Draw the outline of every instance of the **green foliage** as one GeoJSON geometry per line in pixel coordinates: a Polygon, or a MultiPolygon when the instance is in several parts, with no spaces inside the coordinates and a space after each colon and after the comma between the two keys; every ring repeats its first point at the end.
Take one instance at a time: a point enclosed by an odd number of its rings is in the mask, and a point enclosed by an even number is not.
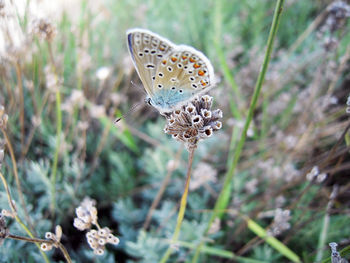
{"type": "MultiPolygon", "coordinates": [[[[51,21],[58,34],[48,42],[31,33],[31,13],[24,17],[18,14],[26,42],[16,49],[9,44],[4,54],[0,49],[0,102],[9,118],[6,129],[1,129],[0,139],[9,138],[0,171],[6,178],[19,217],[37,238],[42,238],[58,224],[63,228],[62,242],[75,262],[158,262],[168,247],[175,228],[180,199],[184,189],[188,154],[184,147],[163,132],[165,121],[154,109],[146,106],[127,115],[128,125],[122,120],[114,125],[114,118],[144,99],[141,85],[132,65],[126,48],[125,31],[133,27],[147,28],[177,43],[189,44],[205,53],[213,64],[219,83],[211,92],[214,98],[214,107],[224,111],[223,129],[206,141],[200,142],[195,152],[192,174],[199,173],[191,182],[200,184],[194,189],[190,188],[187,206],[176,249],[168,262],[195,262],[195,250],[202,244],[197,262],[288,262],[299,257],[306,262],[314,262],[325,215],[330,218],[323,254],[325,259],[329,254],[328,242],[338,242],[350,236],[347,211],[348,203],[348,162],[346,144],[341,136],[347,124],[344,102],[348,92],[348,62],[340,66],[344,59],[349,60],[349,18],[338,32],[321,32],[325,18],[292,50],[297,40],[327,7],[322,1],[286,1],[269,67],[256,106],[234,177],[227,182],[229,189],[224,199],[228,203],[216,228],[206,235],[210,217],[224,183],[223,178],[232,165],[232,154],[237,147],[261,65],[276,1],[183,0],[173,1],[118,1],[106,0],[96,4],[82,0],[77,10],[66,10],[51,21]],[[109,227],[121,240],[117,246],[108,245],[103,256],[94,255],[86,241],[85,233],[73,227],[75,209],[86,195],[95,199],[100,225],[109,227]],[[278,208],[291,210],[290,228],[274,238],[266,238],[267,231],[275,221],[275,212],[278,208]],[[329,175],[324,183],[307,181],[306,175],[314,166],[329,175]],[[15,165],[10,156],[9,141],[13,148],[26,209],[23,208],[14,173],[15,165]],[[328,36],[336,37],[339,45],[330,50],[323,48],[328,36]],[[62,134],[57,138],[58,116],[55,103],[62,109],[62,134]],[[62,100],[57,102],[55,89],[50,88],[49,72],[53,75],[62,100]],[[206,180],[210,170],[202,167],[203,162],[217,172],[213,180],[206,180]],[[58,155],[56,180],[52,180],[54,152],[58,155]],[[158,204],[149,211],[162,186],[165,187],[158,204]],[[105,66],[108,70],[107,78],[99,78],[96,73],[105,66]],[[339,187],[338,196],[331,202],[330,197],[335,184],[339,187]],[[145,230],[143,226],[151,211],[150,226],[145,230]],[[248,217],[256,224],[246,226],[248,217]],[[77,99],[72,98],[72,94],[83,94],[77,99]],[[56,206],[52,209],[53,195],[56,206]]],[[[0,262],[44,262],[34,244],[7,238],[0,247],[0,262]]],[[[27,236],[15,219],[5,218],[11,234],[27,236]]],[[[7,193],[1,184],[0,209],[10,210],[7,193]]],[[[57,250],[46,253],[52,262],[65,260],[57,250]]]]}

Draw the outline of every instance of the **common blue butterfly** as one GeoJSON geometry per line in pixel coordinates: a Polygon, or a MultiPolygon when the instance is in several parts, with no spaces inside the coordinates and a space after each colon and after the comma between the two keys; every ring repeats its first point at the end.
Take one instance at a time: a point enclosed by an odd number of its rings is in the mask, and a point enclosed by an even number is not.
{"type": "Polygon", "coordinates": [[[127,39],[129,51],[138,74],[148,95],[147,101],[161,113],[171,112],[180,106],[185,104],[190,101],[196,96],[200,95],[208,91],[215,84],[213,67],[205,55],[192,47],[185,45],[177,45],[162,37],[148,30],[136,28],[127,31],[127,39]]]}

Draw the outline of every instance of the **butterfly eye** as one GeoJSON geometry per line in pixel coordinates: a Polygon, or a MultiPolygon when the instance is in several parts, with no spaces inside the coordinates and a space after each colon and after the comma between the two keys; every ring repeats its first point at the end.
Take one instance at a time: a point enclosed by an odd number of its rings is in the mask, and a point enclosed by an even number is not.
{"type": "Polygon", "coordinates": [[[162,58],[164,56],[162,54],[158,54],[157,57],[162,58]]]}
{"type": "Polygon", "coordinates": [[[192,84],[192,87],[196,89],[198,86],[196,84],[192,84]]]}
{"type": "Polygon", "coordinates": [[[155,80],[155,76],[154,77],[153,75],[152,80],[155,80]]]}
{"type": "Polygon", "coordinates": [[[176,82],[176,78],[171,78],[171,82],[176,82]]]}
{"type": "Polygon", "coordinates": [[[190,70],[189,69],[188,73],[191,74],[194,72],[190,70]]]}
{"type": "Polygon", "coordinates": [[[174,86],[170,89],[175,90],[177,88],[174,86]]]}
{"type": "Polygon", "coordinates": [[[151,54],[155,54],[156,52],[156,50],[151,50],[151,54]]]}
{"type": "Polygon", "coordinates": [[[141,57],[143,56],[143,53],[141,52],[140,51],[138,55],[141,57]]]}
{"type": "Polygon", "coordinates": [[[182,93],[184,91],[181,89],[180,88],[179,93],[182,93]]]}
{"type": "Polygon", "coordinates": [[[158,84],[158,88],[160,89],[164,87],[163,86],[162,84],[158,84]]]}
{"type": "Polygon", "coordinates": [[[148,54],[150,52],[148,51],[150,50],[146,49],[145,48],[144,53],[148,54]]]}
{"type": "Polygon", "coordinates": [[[165,75],[161,72],[159,72],[158,75],[159,77],[163,77],[165,75]]]}
{"type": "Polygon", "coordinates": [[[179,68],[182,68],[182,64],[178,63],[180,64],[177,64],[178,69],[179,68]]]}
{"type": "Polygon", "coordinates": [[[153,64],[148,64],[147,63],[146,68],[155,68],[155,65],[153,64]]]}
{"type": "Polygon", "coordinates": [[[195,78],[191,76],[189,79],[191,80],[189,81],[194,81],[195,79],[195,78]]]}
{"type": "Polygon", "coordinates": [[[167,68],[169,72],[172,72],[173,71],[172,67],[168,66],[170,67],[167,68]]]}

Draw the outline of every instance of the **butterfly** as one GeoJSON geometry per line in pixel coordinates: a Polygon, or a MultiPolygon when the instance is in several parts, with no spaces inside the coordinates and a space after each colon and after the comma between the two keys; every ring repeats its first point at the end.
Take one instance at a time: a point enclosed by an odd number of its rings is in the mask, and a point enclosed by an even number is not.
{"type": "Polygon", "coordinates": [[[206,92],[215,85],[214,71],[212,65],[209,60],[204,54],[192,47],[185,45],[177,45],[153,32],[143,29],[135,28],[127,31],[127,42],[130,54],[136,70],[147,93],[146,101],[152,106],[156,108],[161,114],[172,112],[177,108],[191,101],[193,98],[206,92]]]}

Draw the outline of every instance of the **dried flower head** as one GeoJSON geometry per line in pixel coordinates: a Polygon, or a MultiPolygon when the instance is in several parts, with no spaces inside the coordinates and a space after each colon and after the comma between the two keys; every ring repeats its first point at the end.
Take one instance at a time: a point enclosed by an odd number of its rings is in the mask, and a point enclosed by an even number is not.
{"type": "Polygon", "coordinates": [[[60,225],[57,225],[55,229],[55,233],[50,232],[46,232],[45,235],[45,237],[46,239],[54,241],[56,243],[60,242],[62,235],[62,229],[60,225]]]}
{"type": "Polygon", "coordinates": [[[62,86],[64,80],[55,74],[50,66],[46,66],[44,69],[46,85],[47,89],[54,93],[56,93],[59,89],[60,86],[62,86]]]}
{"type": "Polygon", "coordinates": [[[269,234],[273,236],[277,236],[279,235],[286,230],[290,229],[290,225],[289,221],[291,218],[290,214],[290,210],[283,210],[279,208],[277,208],[274,213],[274,219],[270,229],[268,231],[269,234]]]}
{"type": "Polygon", "coordinates": [[[5,109],[4,106],[0,105],[0,129],[6,129],[8,119],[8,115],[5,113],[5,109]]]}
{"type": "Polygon", "coordinates": [[[105,245],[108,243],[115,245],[119,244],[119,238],[113,235],[111,231],[108,227],[103,227],[105,228],[100,228],[99,230],[95,230],[93,229],[86,233],[87,242],[96,255],[101,255],[103,254],[105,249],[105,245]]]}
{"type": "Polygon", "coordinates": [[[6,223],[4,216],[0,215],[0,245],[2,245],[3,241],[8,237],[9,233],[6,223]]]}
{"type": "MultiPolygon", "coordinates": [[[[97,210],[95,206],[96,205],[96,201],[89,198],[85,197],[83,201],[80,205],[76,210],[77,218],[74,219],[74,226],[81,231],[89,229],[89,230],[86,234],[87,241],[89,245],[93,250],[96,255],[104,255],[105,246],[107,243],[116,245],[119,244],[119,239],[113,235],[111,230],[107,227],[101,228],[97,221],[97,210]],[[96,225],[97,229],[91,229],[92,225],[96,225]]],[[[56,230],[56,236],[58,236],[57,229],[56,230]]]]}
{"type": "Polygon", "coordinates": [[[329,245],[331,248],[331,262],[334,263],[348,263],[348,261],[344,258],[342,258],[340,254],[337,250],[337,248],[338,244],[334,242],[330,242],[332,243],[329,243],[329,245]]]}
{"type": "Polygon", "coordinates": [[[45,242],[40,244],[42,245],[40,246],[41,250],[45,251],[49,251],[52,250],[53,246],[51,243],[47,243],[45,242]]]}
{"type": "Polygon", "coordinates": [[[211,225],[208,231],[208,234],[215,234],[219,232],[221,228],[220,226],[221,222],[222,221],[218,218],[217,217],[211,225]]]}
{"type": "Polygon", "coordinates": [[[318,166],[314,166],[310,172],[306,175],[306,179],[309,181],[314,181],[318,183],[322,183],[327,177],[327,174],[325,173],[320,173],[318,166]]]}
{"type": "Polygon", "coordinates": [[[196,148],[197,144],[199,140],[204,139],[211,137],[214,131],[221,130],[222,124],[219,120],[223,115],[221,110],[219,109],[213,111],[211,110],[213,98],[209,95],[205,95],[195,99],[186,105],[183,106],[179,109],[175,110],[171,113],[166,115],[167,121],[164,131],[168,134],[172,135],[172,137],[179,141],[184,142],[187,149],[196,148]]]}
{"type": "Polygon", "coordinates": [[[323,46],[326,51],[332,51],[338,46],[339,40],[335,34],[339,29],[343,28],[346,24],[347,18],[350,17],[350,6],[346,2],[342,1],[335,1],[330,5],[329,5],[327,9],[326,18],[323,24],[318,33],[318,37],[323,39],[323,46]]]}
{"type": "Polygon", "coordinates": [[[32,28],[32,32],[40,38],[50,42],[51,41],[52,41],[55,36],[57,32],[56,27],[47,19],[46,19],[40,18],[42,19],[37,19],[33,21],[32,28]]]}
{"type": "MultiPolygon", "coordinates": [[[[1,216],[6,217],[15,218],[16,214],[16,212],[13,212],[8,210],[2,209],[1,214],[1,216]]],[[[15,205],[14,201],[12,200],[13,205],[15,205]]]]}
{"type": "Polygon", "coordinates": [[[91,199],[87,197],[85,197],[83,201],[80,205],[80,206],[76,208],[76,213],[77,217],[74,220],[74,226],[78,229],[82,231],[91,228],[92,224],[96,225],[97,223],[97,210],[95,206],[96,202],[96,201],[91,199]]]}
{"type": "Polygon", "coordinates": [[[350,17],[350,7],[346,2],[342,1],[335,1],[327,8],[328,16],[325,23],[331,32],[338,30],[344,26],[348,17],[350,17]]]}

